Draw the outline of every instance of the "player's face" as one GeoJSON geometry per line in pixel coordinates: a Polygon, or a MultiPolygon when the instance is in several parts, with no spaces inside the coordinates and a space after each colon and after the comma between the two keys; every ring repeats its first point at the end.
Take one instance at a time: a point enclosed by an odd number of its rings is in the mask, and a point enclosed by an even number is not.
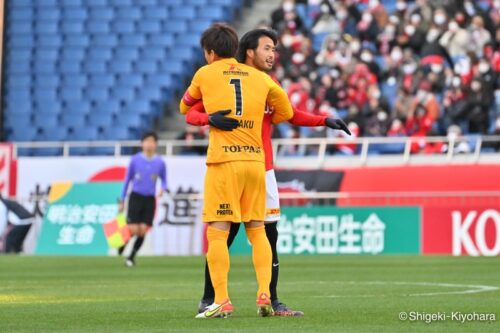
{"type": "Polygon", "coordinates": [[[156,151],[157,147],[157,143],[155,139],[152,137],[146,137],[142,142],[142,148],[144,153],[149,155],[153,155],[156,151]]]}
{"type": "Polygon", "coordinates": [[[258,46],[253,52],[253,57],[252,62],[253,66],[260,70],[264,71],[268,71],[272,69],[274,64],[275,58],[275,46],[272,39],[266,36],[264,36],[259,38],[258,46]]]}

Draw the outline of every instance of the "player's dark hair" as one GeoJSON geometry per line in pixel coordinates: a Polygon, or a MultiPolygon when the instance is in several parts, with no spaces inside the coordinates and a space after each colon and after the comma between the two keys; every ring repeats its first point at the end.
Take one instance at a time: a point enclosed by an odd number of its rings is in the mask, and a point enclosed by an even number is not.
{"type": "Polygon", "coordinates": [[[246,59],[246,51],[250,49],[251,50],[256,50],[258,46],[260,37],[269,37],[273,42],[276,47],[278,40],[277,34],[274,30],[266,29],[255,29],[248,32],[240,39],[239,46],[237,53],[236,58],[240,63],[245,63],[246,59]]]}
{"type": "Polygon", "coordinates": [[[141,142],[147,139],[148,138],[153,138],[157,143],[158,139],[158,135],[153,131],[148,131],[144,133],[141,138],[141,142]]]}
{"type": "Polygon", "coordinates": [[[213,51],[218,56],[222,58],[229,58],[234,57],[238,48],[238,37],[236,31],[230,26],[226,24],[222,23],[215,23],[210,27],[204,31],[201,37],[200,42],[201,47],[207,51],[213,51]]]}

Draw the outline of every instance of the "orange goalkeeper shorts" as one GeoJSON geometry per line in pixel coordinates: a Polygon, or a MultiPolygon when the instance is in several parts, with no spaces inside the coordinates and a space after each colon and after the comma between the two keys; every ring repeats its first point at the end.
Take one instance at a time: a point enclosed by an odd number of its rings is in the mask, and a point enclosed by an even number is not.
{"type": "Polygon", "coordinates": [[[203,222],[215,222],[219,221],[236,222],[263,221],[265,217],[266,189],[265,180],[265,167],[264,163],[256,161],[233,161],[221,163],[213,164],[208,164],[205,178],[204,195],[203,222]]]}

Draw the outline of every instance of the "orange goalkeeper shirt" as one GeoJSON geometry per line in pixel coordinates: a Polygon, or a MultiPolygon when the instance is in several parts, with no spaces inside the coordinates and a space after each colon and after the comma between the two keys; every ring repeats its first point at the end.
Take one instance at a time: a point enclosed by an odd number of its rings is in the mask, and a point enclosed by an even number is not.
{"type": "Polygon", "coordinates": [[[273,107],[273,123],[278,123],[292,118],[293,111],[286,92],[266,74],[252,67],[239,63],[233,58],[227,58],[216,61],[209,65],[201,67],[195,74],[189,86],[180,103],[180,110],[182,114],[186,114],[191,106],[202,99],[206,112],[210,114],[220,110],[232,110],[228,116],[239,121],[239,127],[232,131],[223,131],[211,126],[209,134],[209,143],[207,155],[207,164],[234,161],[248,160],[265,162],[262,139],[262,126],[266,105],[273,107]]]}

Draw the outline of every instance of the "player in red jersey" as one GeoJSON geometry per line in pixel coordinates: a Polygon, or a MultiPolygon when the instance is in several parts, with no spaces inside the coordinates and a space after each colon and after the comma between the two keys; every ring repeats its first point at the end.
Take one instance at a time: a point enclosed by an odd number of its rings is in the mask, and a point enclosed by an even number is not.
{"type": "MultiPolygon", "coordinates": [[[[276,316],[302,316],[303,312],[290,309],[283,303],[278,300],[277,287],[279,268],[278,256],[276,247],[278,236],[277,223],[280,219],[280,209],[278,189],[273,167],[273,154],[271,138],[272,126],[272,110],[268,108],[265,113],[262,131],[262,137],[265,155],[266,169],[266,215],[265,224],[266,234],[271,246],[273,255],[272,276],[270,287],[272,304],[276,316]]],[[[237,58],[240,62],[266,72],[270,71],[274,65],[277,36],[273,30],[256,29],[247,33],[241,38],[237,58]]],[[[204,108],[201,101],[192,106],[186,116],[187,123],[197,126],[209,125],[224,130],[232,130],[238,126],[237,120],[225,117],[226,111],[220,111],[210,115],[204,112],[204,108]]],[[[329,118],[325,116],[317,116],[294,109],[294,117],[288,121],[293,125],[314,127],[319,126],[327,126],[336,130],[342,130],[351,135],[343,120],[329,118]]],[[[213,303],[214,291],[207,266],[205,272],[205,285],[204,294],[199,305],[199,312],[203,312],[207,306],[213,303]]],[[[239,229],[239,224],[232,224],[228,240],[228,247],[232,243],[239,229]]]]}

